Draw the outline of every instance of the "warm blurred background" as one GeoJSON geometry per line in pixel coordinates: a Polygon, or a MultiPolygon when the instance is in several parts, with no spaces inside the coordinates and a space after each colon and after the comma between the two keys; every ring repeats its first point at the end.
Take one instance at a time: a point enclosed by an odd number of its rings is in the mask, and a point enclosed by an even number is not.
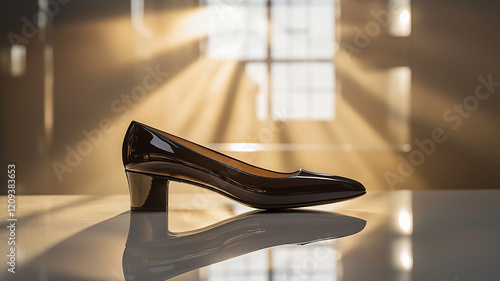
{"type": "MultiPolygon", "coordinates": [[[[121,142],[130,120],[136,120],[213,148],[250,163],[270,169],[288,171],[300,168],[352,177],[364,183],[368,190],[411,189],[475,189],[498,188],[500,126],[500,3],[496,1],[364,0],[337,1],[319,0],[133,0],[129,1],[61,0],[6,0],[0,10],[1,168],[15,162],[19,194],[81,194],[128,193],[127,184],[121,161],[121,142]]],[[[4,183],[7,171],[0,173],[4,183]]]]}

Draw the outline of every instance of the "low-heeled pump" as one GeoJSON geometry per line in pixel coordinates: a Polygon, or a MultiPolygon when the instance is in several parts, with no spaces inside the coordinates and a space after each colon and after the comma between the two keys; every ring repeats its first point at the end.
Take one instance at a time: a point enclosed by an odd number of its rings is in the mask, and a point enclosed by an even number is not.
{"type": "Polygon", "coordinates": [[[134,121],[128,127],[123,143],[122,156],[130,190],[131,210],[144,211],[165,211],[167,204],[168,186],[170,181],[187,183],[212,190],[250,207],[265,209],[279,209],[301,207],[331,203],[358,197],[366,193],[364,186],[355,180],[339,176],[317,173],[301,169],[287,173],[277,172],[261,168],[238,160],[187,140],[134,121]]]}

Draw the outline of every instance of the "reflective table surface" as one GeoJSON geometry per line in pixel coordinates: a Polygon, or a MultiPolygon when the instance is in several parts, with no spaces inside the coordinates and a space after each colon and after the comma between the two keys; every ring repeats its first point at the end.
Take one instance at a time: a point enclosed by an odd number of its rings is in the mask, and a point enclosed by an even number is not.
{"type": "Polygon", "coordinates": [[[350,201],[311,208],[272,212],[260,211],[241,206],[216,195],[205,193],[177,194],[171,197],[168,213],[128,212],[128,195],[121,195],[100,197],[71,195],[45,196],[18,196],[14,216],[8,217],[7,196],[2,196],[0,244],[2,260],[0,267],[0,280],[438,280],[500,280],[500,190],[467,190],[463,191],[402,191],[370,192],[365,196],[350,201]]]}

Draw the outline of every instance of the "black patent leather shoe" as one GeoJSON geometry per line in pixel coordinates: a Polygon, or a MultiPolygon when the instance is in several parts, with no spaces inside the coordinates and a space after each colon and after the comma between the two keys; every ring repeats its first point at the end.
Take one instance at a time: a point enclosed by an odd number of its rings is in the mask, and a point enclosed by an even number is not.
{"type": "Polygon", "coordinates": [[[366,224],[365,220],[359,218],[327,212],[300,210],[286,210],[282,211],[256,211],[245,213],[199,230],[191,231],[184,233],[173,233],[168,228],[168,212],[130,212],[130,228],[123,256],[123,271],[125,280],[167,280],[187,272],[262,249],[287,244],[297,244],[301,245],[353,235],[363,230],[366,224]]]}
{"type": "Polygon", "coordinates": [[[254,166],[181,138],[134,121],[130,124],[124,139],[122,154],[129,185],[131,202],[131,210],[148,211],[166,211],[168,181],[174,181],[188,183],[212,190],[250,207],[266,209],[277,209],[301,207],[337,202],[357,197],[366,193],[364,186],[357,181],[343,177],[316,173],[301,169],[288,173],[276,172],[254,166]]]}

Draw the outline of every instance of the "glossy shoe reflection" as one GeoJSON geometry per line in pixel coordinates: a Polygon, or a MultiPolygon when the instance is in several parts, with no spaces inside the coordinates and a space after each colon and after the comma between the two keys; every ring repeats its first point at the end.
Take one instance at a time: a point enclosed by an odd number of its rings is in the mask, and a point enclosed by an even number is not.
{"type": "Polygon", "coordinates": [[[362,230],[366,226],[366,221],[357,218],[326,212],[297,210],[275,212],[263,211],[249,212],[188,234],[176,234],[169,231],[167,225],[167,213],[151,212],[130,212],[131,219],[129,235],[123,257],[123,266],[125,280],[166,280],[189,271],[269,247],[287,244],[305,244],[317,241],[342,237],[354,234],[362,230]]]}
{"type": "Polygon", "coordinates": [[[166,210],[169,181],[185,182],[212,190],[241,203],[255,208],[272,209],[292,208],[331,203],[345,200],[360,196],[366,193],[364,186],[357,181],[343,177],[316,173],[301,169],[288,173],[277,172],[264,169],[248,164],[186,140],[134,121],[130,125],[124,138],[122,154],[123,161],[129,184],[131,203],[131,210],[150,211],[162,211],[166,210]]]}

